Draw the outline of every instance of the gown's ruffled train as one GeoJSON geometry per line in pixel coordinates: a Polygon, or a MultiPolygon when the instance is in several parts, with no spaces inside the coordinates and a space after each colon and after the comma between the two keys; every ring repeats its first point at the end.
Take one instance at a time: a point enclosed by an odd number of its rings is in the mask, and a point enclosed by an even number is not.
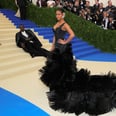
{"type": "Polygon", "coordinates": [[[71,51],[71,45],[69,45],[63,54],[57,49],[55,49],[51,54],[51,55],[46,62],[46,66],[45,66],[40,70],[42,74],[40,80],[41,78],[42,82],[50,88],[49,92],[47,92],[47,94],[50,106],[52,108],[55,110],[59,110],[62,112],[66,113],[66,112],[70,113],[74,113],[78,115],[84,112],[88,113],[90,115],[97,115],[106,113],[110,111],[114,108],[116,108],[116,75],[110,72],[108,74],[104,75],[91,75],[89,70],[83,69],[78,70],[76,67],[76,62],[73,58],[73,55],[71,51]]]}
{"type": "Polygon", "coordinates": [[[41,78],[40,78],[42,82],[50,88],[49,92],[47,92],[47,94],[50,106],[52,108],[55,110],[59,110],[62,112],[67,113],[74,113],[78,115],[84,112],[88,113],[90,115],[97,115],[106,113],[110,111],[114,108],[116,108],[116,75],[110,72],[108,74],[104,75],[91,75],[89,70],[83,69],[78,70],[76,67],[76,62],[73,58],[73,55],[71,51],[71,46],[72,45],[68,46],[64,53],[61,54],[58,49],[55,49],[51,56],[47,59],[46,64],[46,66],[45,66],[40,70],[42,74],[41,78]]]}

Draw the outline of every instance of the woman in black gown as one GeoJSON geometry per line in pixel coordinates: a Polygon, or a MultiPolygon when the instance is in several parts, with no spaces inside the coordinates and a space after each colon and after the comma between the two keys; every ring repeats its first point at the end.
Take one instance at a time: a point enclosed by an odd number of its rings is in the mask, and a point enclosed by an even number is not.
{"type": "Polygon", "coordinates": [[[76,67],[76,62],[73,56],[71,47],[71,43],[70,43],[74,36],[74,33],[68,24],[65,22],[64,17],[64,10],[60,8],[56,10],[56,14],[57,22],[53,27],[54,35],[53,43],[51,52],[51,56],[47,59],[46,64],[46,66],[45,66],[40,70],[42,74],[40,79],[44,84],[50,88],[49,92],[47,92],[47,94],[50,106],[52,108],[55,110],[59,110],[62,112],[67,113],[75,113],[75,115],[78,115],[84,112],[88,113],[89,115],[93,115],[97,116],[97,115],[106,113],[110,111],[114,108],[116,107],[116,75],[109,72],[107,75],[90,75],[90,71],[83,69],[78,70],[76,67]],[[65,39],[65,36],[67,32],[69,35],[67,39],[65,39]]]}

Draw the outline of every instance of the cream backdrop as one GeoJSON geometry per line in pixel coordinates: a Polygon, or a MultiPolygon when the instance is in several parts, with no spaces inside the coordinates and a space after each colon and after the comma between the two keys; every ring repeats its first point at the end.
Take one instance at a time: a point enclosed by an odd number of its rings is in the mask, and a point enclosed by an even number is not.
{"type": "MultiPolygon", "coordinates": [[[[104,6],[108,5],[107,4],[108,0],[99,0],[99,1],[104,3],[104,6]]],[[[89,0],[91,5],[93,5],[95,2],[95,0],[89,0]]],[[[112,0],[113,5],[115,5],[116,7],[116,0],[112,0]]],[[[32,0],[34,5],[35,3],[36,5],[36,1],[38,0],[32,0]]]]}

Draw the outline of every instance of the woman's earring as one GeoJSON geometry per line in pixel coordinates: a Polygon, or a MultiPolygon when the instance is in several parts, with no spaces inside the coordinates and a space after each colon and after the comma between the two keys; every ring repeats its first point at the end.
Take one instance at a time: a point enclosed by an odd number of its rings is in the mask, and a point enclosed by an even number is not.
{"type": "Polygon", "coordinates": [[[66,17],[65,16],[65,13],[64,12],[62,18],[66,17]]]}

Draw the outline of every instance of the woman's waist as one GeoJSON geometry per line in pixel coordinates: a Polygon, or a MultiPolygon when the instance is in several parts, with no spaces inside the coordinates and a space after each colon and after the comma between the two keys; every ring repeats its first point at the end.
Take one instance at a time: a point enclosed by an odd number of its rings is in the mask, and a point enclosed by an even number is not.
{"type": "Polygon", "coordinates": [[[56,41],[56,42],[60,39],[65,40],[65,38],[61,37],[55,37],[56,41]]]}
{"type": "Polygon", "coordinates": [[[71,46],[71,43],[63,44],[62,44],[58,42],[56,42],[55,45],[56,47],[67,46],[71,46]]]}

